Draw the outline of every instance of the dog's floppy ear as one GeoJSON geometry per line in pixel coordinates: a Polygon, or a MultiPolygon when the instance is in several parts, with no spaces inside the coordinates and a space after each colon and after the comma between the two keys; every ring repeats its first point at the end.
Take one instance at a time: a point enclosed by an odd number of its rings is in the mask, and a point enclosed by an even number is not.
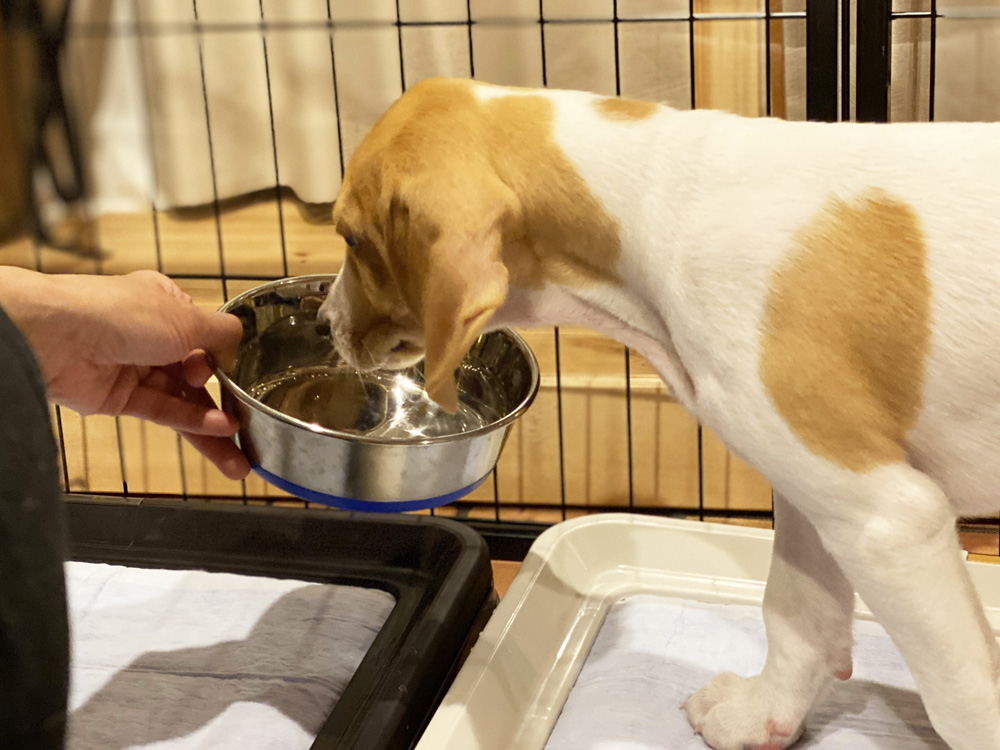
{"type": "Polygon", "coordinates": [[[411,207],[409,240],[420,236],[424,256],[419,263],[422,267],[422,310],[425,350],[425,388],[430,398],[451,414],[458,408],[455,371],[491,316],[506,301],[508,274],[501,257],[504,226],[510,221],[514,212],[513,192],[497,180],[482,179],[473,181],[461,178],[449,181],[448,190],[434,190],[430,201],[423,200],[419,219],[411,207]]]}
{"type": "Polygon", "coordinates": [[[429,397],[450,413],[455,413],[458,405],[455,371],[491,316],[505,302],[509,274],[500,259],[501,236],[497,226],[483,228],[471,235],[445,234],[432,246],[424,297],[425,387],[429,397]]]}

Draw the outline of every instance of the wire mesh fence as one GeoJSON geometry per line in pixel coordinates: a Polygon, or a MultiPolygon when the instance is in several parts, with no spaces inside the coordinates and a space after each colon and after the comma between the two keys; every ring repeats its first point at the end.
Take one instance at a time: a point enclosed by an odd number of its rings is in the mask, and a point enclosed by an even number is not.
{"type": "MultiPolygon", "coordinates": [[[[959,84],[954,55],[966,28],[1000,23],[1000,3],[978,3],[972,8],[943,0],[843,0],[839,3],[798,0],[437,0],[382,0],[362,4],[331,0],[234,0],[185,4],[144,0],[76,2],[71,11],[62,74],[84,142],[85,169],[96,189],[91,218],[103,258],[78,258],[38,244],[0,247],[0,260],[44,270],[113,273],[152,267],[175,279],[200,304],[210,308],[264,281],[310,272],[335,273],[343,258],[343,246],[325,219],[351,151],[386,105],[415,82],[433,75],[464,76],[502,84],[588,89],[607,95],[654,99],[679,108],[715,107],[755,116],[832,120],[928,119],[961,111],[959,84]]],[[[771,523],[769,484],[727,451],[717,437],[685,414],[641,355],[579,328],[523,332],[542,364],[542,387],[535,405],[514,429],[494,476],[470,496],[436,512],[503,523],[548,523],[588,512],[618,510],[771,523]]],[[[299,503],[255,477],[236,483],[226,480],[172,432],[128,418],[84,417],[55,407],[53,413],[66,492],[271,503],[299,503]]]]}

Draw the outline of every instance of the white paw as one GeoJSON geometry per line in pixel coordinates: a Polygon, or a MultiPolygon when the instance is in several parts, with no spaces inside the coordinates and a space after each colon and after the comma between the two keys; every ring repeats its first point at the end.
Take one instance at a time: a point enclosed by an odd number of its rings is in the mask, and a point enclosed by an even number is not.
{"type": "Polygon", "coordinates": [[[794,715],[787,708],[783,708],[781,696],[770,690],[756,678],[744,678],[726,672],[719,675],[687,700],[683,706],[692,727],[713,750],[782,750],[795,742],[803,731],[802,717],[794,715]]]}

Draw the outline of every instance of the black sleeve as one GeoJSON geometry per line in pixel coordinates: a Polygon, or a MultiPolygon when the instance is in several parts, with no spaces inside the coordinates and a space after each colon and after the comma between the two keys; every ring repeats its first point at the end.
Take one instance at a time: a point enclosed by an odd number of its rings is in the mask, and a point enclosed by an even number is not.
{"type": "Polygon", "coordinates": [[[57,456],[44,389],[37,363],[24,337],[0,308],[0,747],[14,749],[46,750],[63,747],[66,724],[69,644],[63,563],[65,544],[65,520],[58,474],[57,456]]]}

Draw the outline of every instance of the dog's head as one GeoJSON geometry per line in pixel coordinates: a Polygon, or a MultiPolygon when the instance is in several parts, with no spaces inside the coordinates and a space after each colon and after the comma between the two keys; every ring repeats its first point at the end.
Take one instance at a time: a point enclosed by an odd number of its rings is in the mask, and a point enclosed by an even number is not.
{"type": "Polygon", "coordinates": [[[480,97],[470,81],[433,79],[413,87],[388,109],[353,153],[332,213],[336,228],[348,243],[345,264],[321,311],[330,321],[334,345],[347,362],[360,369],[401,369],[425,359],[425,386],[428,396],[450,412],[458,407],[454,370],[508,294],[508,284],[537,289],[548,283],[589,283],[614,277],[619,244],[617,227],[553,140],[553,102],[541,96],[498,89],[480,97]]]}
{"type": "Polygon", "coordinates": [[[466,82],[434,81],[412,89],[386,112],[362,142],[349,163],[333,214],[336,229],[349,245],[344,266],[321,311],[329,318],[336,348],[349,363],[360,369],[408,367],[425,357],[425,387],[430,397],[450,411],[458,407],[453,372],[492,314],[505,300],[509,273],[500,258],[504,232],[516,222],[517,204],[513,192],[498,178],[487,157],[489,150],[481,141],[486,135],[466,82]]]}

